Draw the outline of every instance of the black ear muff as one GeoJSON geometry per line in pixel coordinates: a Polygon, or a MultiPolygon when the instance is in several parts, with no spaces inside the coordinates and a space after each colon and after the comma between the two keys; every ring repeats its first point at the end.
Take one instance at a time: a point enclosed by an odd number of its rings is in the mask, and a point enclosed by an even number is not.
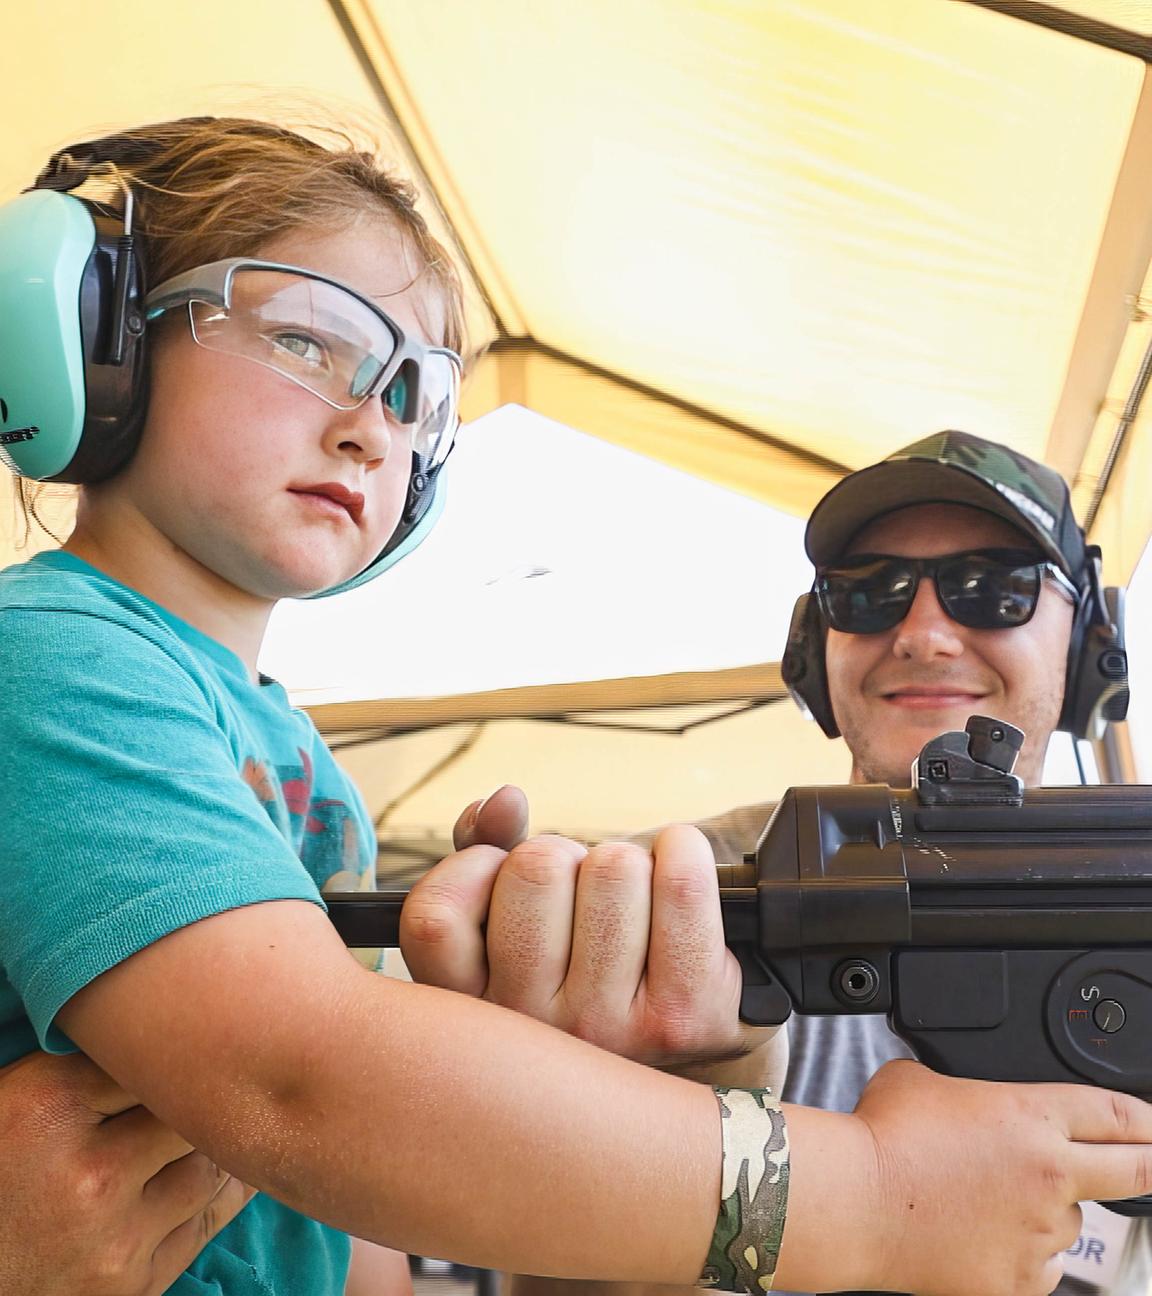
{"type": "Polygon", "coordinates": [[[1086,570],[1087,577],[1075,617],[1070,641],[1064,700],[1058,727],[1080,738],[1099,739],[1110,721],[1124,720],[1129,702],[1128,666],[1125,639],[1124,589],[1116,587],[1101,587],[1100,548],[1089,546],[1086,570]]]}
{"type": "Polygon", "coordinates": [[[73,459],[54,480],[76,483],[94,483],[111,476],[127,463],[137,447],[147,405],[147,369],[143,337],[145,329],[144,297],[146,292],[145,273],[136,240],[126,235],[122,219],[89,202],[96,230],[96,243],[80,284],[80,313],[85,385],[85,417],[83,431],[73,459]]]}
{"type": "Polygon", "coordinates": [[[826,629],[815,594],[805,593],[797,599],[790,624],[787,642],[781,665],[782,677],[794,701],[818,723],[825,734],[832,739],[841,735],[830,702],[825,661],[826,629]]]}

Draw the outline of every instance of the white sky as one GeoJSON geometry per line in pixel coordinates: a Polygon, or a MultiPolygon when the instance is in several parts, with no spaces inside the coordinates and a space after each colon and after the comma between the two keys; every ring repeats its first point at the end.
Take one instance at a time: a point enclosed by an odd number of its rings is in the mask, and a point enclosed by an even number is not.
{"type": "Polygon", "coordinates": [[[726,667],[780,659],[794,598],[810,584],[811,570],[802,549],[803,520],[511,405],[462,428],[450,462],[446,511],[425,544],[391,571],[350,594],[311,603],[285,603],[277,610],[261,664],[302,702],[460,693],[523,685],[726,667]]]}

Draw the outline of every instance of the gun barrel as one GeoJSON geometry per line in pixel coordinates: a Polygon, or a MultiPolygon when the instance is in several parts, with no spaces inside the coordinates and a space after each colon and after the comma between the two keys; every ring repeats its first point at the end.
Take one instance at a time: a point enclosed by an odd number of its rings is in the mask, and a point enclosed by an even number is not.
{"type": "Polygon", "coordinates": [[[351,948],[398,948],[400,912],[409,892],[401,890],[370,892],[337,892],[324,894],[323,898],[328,910],[328,915],[344,943],[351,948]]]}
{"type": "MultiPolygon", "coordinates": [[[[351,948],[398,948],[400,912],[409,892],[402,890],[371,892],[336,892],[323,895],[329,917],[344,943],[351,948]]],[[[721,900],[726,936],[730,944],[739,941],[755,944],[759,941],[756,890],[750,886],[721,887],[721,900]]],[[[753,876],[749,867],[741,865],[732,870],[729,876],[750,880],[753,876]]]]}

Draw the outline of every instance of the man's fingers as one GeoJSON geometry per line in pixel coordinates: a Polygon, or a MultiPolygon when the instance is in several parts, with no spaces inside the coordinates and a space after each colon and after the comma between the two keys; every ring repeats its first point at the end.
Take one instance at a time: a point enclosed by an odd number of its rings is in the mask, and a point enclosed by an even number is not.
{"type": "Polygon", "coordinates": [[[255,1195],[255,1191],[229,1176],[218,1187],[216,1192],[191,1216],[174,1228],[157,1247],[153,1255],[152,1284],[147,1291],[147,1296],[161,1296],[188,1267],[209,1241],[234,1218],[255,1195]]]}
{"type": "Polygon", "coordinates": [[[150,1210],[154,1211],[165,1235],[204,1211],[214,1200],[232,1177],[213,1163],[210,1158],[200,1152],[192,1151],[164,1166],[144,1186],[143,1197],[150,1210]]]}
{"type": "Polygon", "coordinates": [[[473,846],[448,857],[422,877],[413,887],[403,907],[400,920],[400,946],[407,967],[416,981],[473,995],[483,994],[489,978],[483,926],[489,910],[493,884],[506,856],[504,851],[485,846],[473,846]]]}
{"type": "Polygon", "coordinates": [[[1063,1117],[1065,1131],[1072,1141],[1087,1143],[1126,1143],[1131,1144],[1152,1143],[1152,1104],[1120,1092],[1078,1085],[1044,1085],[1037,1087],[1036,1093],[1047,1104],[1050,1099],[1056,1103],[1063,1117]]]}
{"type": "MultiPolygon", "coordinates": [[[[582,1024],[584,1033],[627,1019],[646,972],[652,905],[652,863],[649,851],[631,843],[609,842],[593,847],[580,866],[573,919],[571,960],[567,975],[565,997],[572,1012],[582,1024]]],[[[593,1041],[608,1047],[614,1043],[611,1037],[592,1034],[593,1041]]]]}
{"type": "Polygon", "coordinates": [[[487,946],[491,974],[487,996],[499,1004],[544,1020],[552,1020],[552,1002],[568,971],[577,875],[587,850],[578,843],[562,837],[546,835],[528,840],[509,853],[494,886],[487,935],[487,946]]]}
{"type": "Polygon", "coordinates": [[[1073,1144],[1070,1150],[1076,1189],[1075,1196],[1080,1200],[1112,1201],[1152,1193],[1152,1146],[1111,1144],[1081,1144],[1073,1144]]]}
{"type": "Polygon", "coordinates": [[[454,848],[459,851],[473,845],[489,845],[508,851],[527,838],[529,815],[527,798],[520,788],[510,785],[504,785],[485,799],[470,804],[456,822],[453,831],[454,848]]]}
{"type": "Polygon", "coordinates": [[[191,1145],[180,1135],[157,1119],[148,1109],[138,1105],[122,1113],[104,1120],[97,1131],[100,1142],[118,1157],[123,1167],[122,1174],[131,1174],[137,1183],[147,1183],[165,1167],[186,1157],[192,1150],[191,1145]]]}

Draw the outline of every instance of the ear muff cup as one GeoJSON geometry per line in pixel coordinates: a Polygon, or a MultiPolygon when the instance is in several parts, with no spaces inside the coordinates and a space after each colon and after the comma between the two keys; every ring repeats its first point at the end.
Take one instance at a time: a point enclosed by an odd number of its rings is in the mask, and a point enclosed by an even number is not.
{"type": "Polygon", "coordinates": [[[794,701],[816,721],[827,736],[833,738],[841,736],[834,716],[829,695],[825,659],[826,628],[814,593],[805,593],[796,600],[789,629],[787,642],[781,665],[782,677],[794,701]]]}
{"type": "Polygon", "coordinates": [[[1098,549],[1089,558],[1089,580],[1073,623],[1063,705],[1058,728],[1070,732],[1077,738],[1100,739],[1109,722],[1123,720],[1127,714],[1130,695],[1125,637],[1125,591],[1117,587],[1101,588],[1099,578],[1099,553],[1098,549]]]}
{"type": "Polygon", "coordinates": [[[34,189],[0,207],[0,455],[15,473],[38,480],[78,483],[96,482],[116,472],[134,452],[147,403],[143,304],[144,271],[120,221],[98,205],[69,194],[34,189]],[[117,275],[124,276],[125,303],[121,359],[115,364],[117,275]]]}

